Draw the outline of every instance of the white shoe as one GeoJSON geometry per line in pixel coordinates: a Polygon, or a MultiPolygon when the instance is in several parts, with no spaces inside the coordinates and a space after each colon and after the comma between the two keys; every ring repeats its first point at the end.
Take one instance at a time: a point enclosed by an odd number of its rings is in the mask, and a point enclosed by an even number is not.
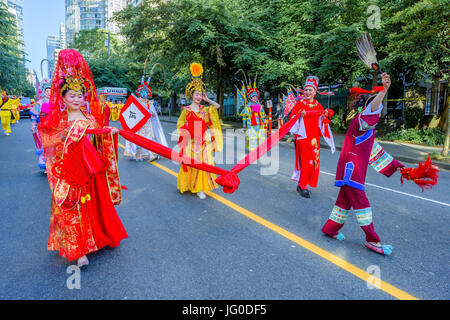
{"type": "Polygon", "coordinates": [[[199,199],[206,199],[206,196],[204,192],[201,191],[197,193],[197,196],[201,198],[199,199]]]}
{"type": "Polygon", "coordinates": [[[82,256],[84,257],[79,258],[77,262],[77,266],[80,268],[85,265],[88,265],[89,263],[89,262],[86,256],[82,256]]]}

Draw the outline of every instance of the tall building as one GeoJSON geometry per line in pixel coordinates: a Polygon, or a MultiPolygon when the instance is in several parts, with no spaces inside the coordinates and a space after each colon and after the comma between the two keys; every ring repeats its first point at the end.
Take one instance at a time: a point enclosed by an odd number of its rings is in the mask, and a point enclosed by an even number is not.
{"type": "Polygon", "coordinates": [[[66,37],[68,45],[72,44],[76,33],[81,30],[106,29],[114,33],[118,33],[119,29],[115,23],[111,21],[114,13],[123,9],[127,6],[129,0],[65,0],[66,22],[66,37]]]}
{"type": "Polygon", "coordinates": [[[136,6],[140,4],[142,1],[143,0],[128,0],[127,3],[128,1],[128,5],[136,6]]]}
{"type": "Polygon", "coordinates": [[[66,35],[65,26],[61,22],[59,30],[59,36],[51,35],[47,37],[46,44],[47,51],[48,69],[48,75],[52,74],[54,69],[56,65],[58,55],[61,50],[67,48],[66,41],[66,35]]]}
{"type": "Polygon", "coordinates": [[[51,35],[47,37],[46,46],[47,50],[48,70],[48,75],[52,74],[55,66],[55,50],[59,49],[60,47],[60,37],[58,36],[51,35]]]}
{"type": "Polygon", "coordinates": [[[64,23],[61,23],[60,26],[59,35],[60,45],[60,49],[65,49],[67,48],[67,44],[66,31],[64,23]]]}

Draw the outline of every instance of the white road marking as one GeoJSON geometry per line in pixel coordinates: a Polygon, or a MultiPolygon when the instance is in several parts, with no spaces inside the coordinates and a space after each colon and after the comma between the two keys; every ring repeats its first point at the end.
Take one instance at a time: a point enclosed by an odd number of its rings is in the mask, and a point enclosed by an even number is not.
{"type": "MultiPolygon", "coordinates": [[[[431,199],[407,193],[392,189],[384,187],[369,183],[366,183],[367,186],[371,186],[374,187],[388,191],[393,192],[407,196],[423,200],[450,207],[450,204],[448,203],[443,202],[431,199]]],[[[335,174],[327,172],[320,170],[321,173],[332,176],[335,176],[335,174]]],[[[171,133],[172,136],[174,136],[178,137],[179,135],[176,133],[171,133]]],[[[228,135],[224,135],[225,137],[228,135]]]]}
{"type": "MultiPolygon", "coordinates": [[[[426,198],[419,196],[403,192],[388,188],[384,187],[369,183],[366,183],[366,185],[378,188],[392,192],[398,193],[404,195],[428,201],[442,205],[450,207],[450,204],[448,203],[443,202],[426,198]]],[[[334,174],[320,170],[320,172],[331,176],[335,176],[335,174],[334,174]]]]}

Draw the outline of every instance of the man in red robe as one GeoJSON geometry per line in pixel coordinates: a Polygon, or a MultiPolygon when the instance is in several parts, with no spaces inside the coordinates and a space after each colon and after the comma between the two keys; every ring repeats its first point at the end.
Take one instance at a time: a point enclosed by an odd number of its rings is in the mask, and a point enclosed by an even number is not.
{"type": "Polygon", "coordinates": [[[310,193],[306,186],[315,188],[318,182],[320,162],[320,136],[324,136],[334,152],[334,143],[328,123],[324,123],[324,119],[328,116],[328,110],[324,110],[320,103],[314,99],[318,90],[318,78],[313,76],[308,77],[304,86],[304,99],[298,101],[291,112],[290,119],[300,112],[301,116],[290,132],[294,134],[296,151],[295,166],[294,173],[292,179],[298,181],[297,191],[305,198],[310,198],[310,193]]]}

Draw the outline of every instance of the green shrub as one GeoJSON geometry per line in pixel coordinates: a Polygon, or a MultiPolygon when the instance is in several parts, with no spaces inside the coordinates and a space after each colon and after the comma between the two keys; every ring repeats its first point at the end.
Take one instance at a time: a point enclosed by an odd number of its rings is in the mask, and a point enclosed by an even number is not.
{"type": "Polygon", "coordinates": [[[422,109],[418,107],[407,107],[405,110],[405,117],[406,127],[409,128],[418,128],[421,119],[424,113],[423,109],[422,109]]]}
{"type": "Polygon", "coordinates": [[[381,137],[379,137],[383,140],[392,141],[400,141],[416,143],[421,144],[426,144],[432,146],[443,145],[445,136],[444,132],[439,128],[425,128],[419,129],[409,128],[407,129],[399,129],[395,131],[388,133],[381,137]]]}
{"type": "Polygon", "coordinates": [[[344,108],[343,108],[337,107],[339,108],[332,108],[335,112],[331,120],[331,130],[336,133],[341,133],[346,131],[348,129],[345,125],[344,116],[345,112],[344,108]]]}

